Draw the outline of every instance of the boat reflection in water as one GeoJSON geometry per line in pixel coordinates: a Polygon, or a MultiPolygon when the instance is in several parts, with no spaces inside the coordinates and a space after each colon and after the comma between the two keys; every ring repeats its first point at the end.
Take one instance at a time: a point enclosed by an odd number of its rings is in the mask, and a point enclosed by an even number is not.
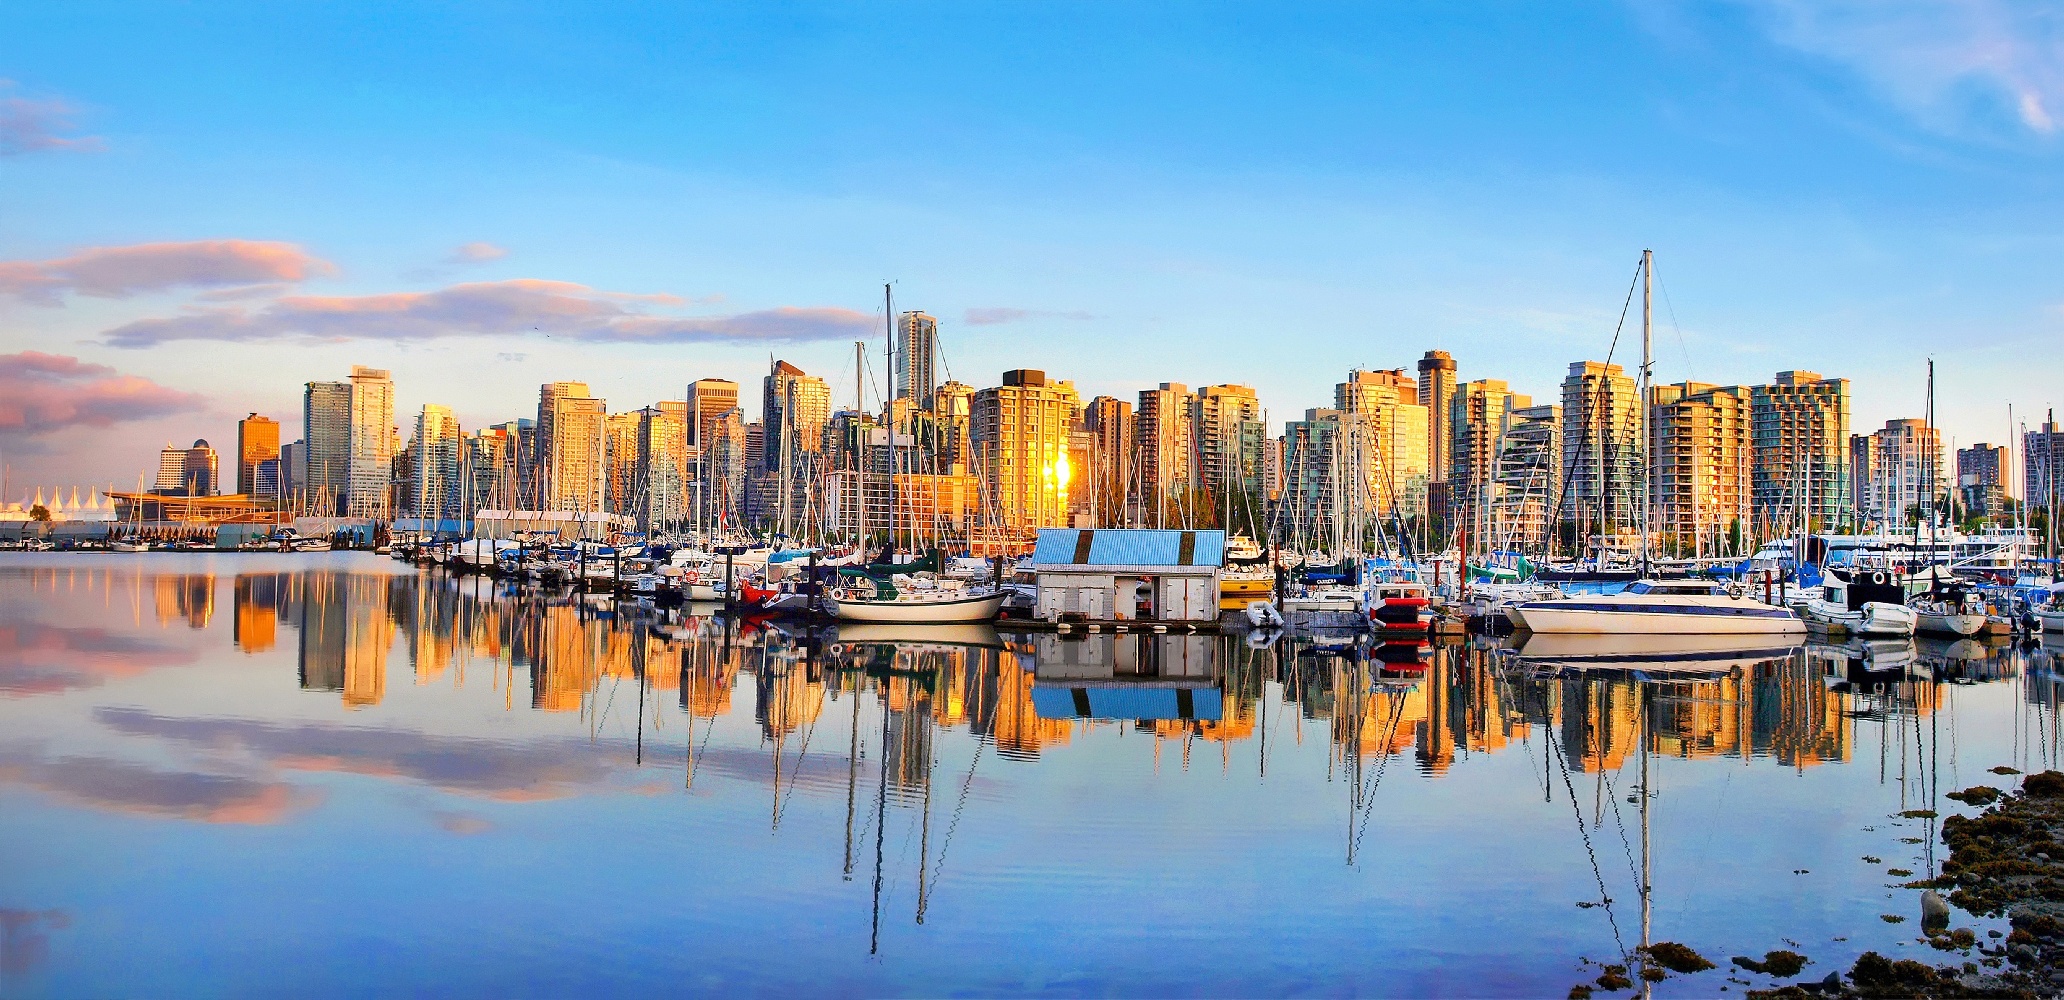
{"type": "Polygon", "coordinates": [[[338,554],[0,560],[0,731],[25,735],[0,744],[0,831],[36,883],[36,908],[68,906],[133,943],[123,962],[56,934],[29,993],[72,995],[227,992],[225,974],[176,960],[210,946],[181,891],[136,891],[110,901],[76,846],[133,859],[135,869],[206,872],[214,908],[252,949],[304,957],[328,992],[405,992],[428,962],[466,992],[505,992],[511,970],[470,964],[471,942],[580,966],[618,993],[694,981],[740,992],[993,993],[1081,974],[1074,992],[1279,994],[1326,982],[1391,995],[1464,994],[1493,977],[1515,995],[1565,995],[1574,954],[1628,955],[1636,900],[1659,938],[1729,948],[1734,927],[1821,942],[1811,957],[1832,967],[1911,937],[1877,917],[1918,903],[1854,858],[1867,853],[1919,871],[1934,860],[1898,839],[1933,831],[1887,814],[1941,809],[1934,767],[2057,767],[2064,641],[2009,647],[1927,641],[1792,645],[1787,637],[1530,636],[1519,645],[1378,642],[1367,636],[1052,635],[963,626],[808,628],[728,621],[708,610],[556,598],[338,554]],[[369,964],[335,928],[398,923],[431,931],[378,945],[409,960],[369,964]],[[286,871],[323,904],[322,920],[282,921],[264,878],[286,871]],[[1082,943],[1065,971],[1024,940],[1059,929],[1082,943]],[[766,962],[737,940],[782,940],[782,961],[766,962]],[[1323,959],[1287,972],[1276,957],[1291,946],[1323,959]],[[611,942],[610,962],[577,951],[589,939],[611,942]],[[1817,907],[1795,909],[1807,868],[1817,907]],[[348,858],[344,876],[309,859],[348,858]]]}

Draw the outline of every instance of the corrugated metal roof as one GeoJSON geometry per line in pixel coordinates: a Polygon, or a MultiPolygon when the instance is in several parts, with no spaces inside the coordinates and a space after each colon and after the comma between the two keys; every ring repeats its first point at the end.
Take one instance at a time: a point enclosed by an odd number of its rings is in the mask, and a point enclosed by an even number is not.
{"type": "Polygon", "coordinates": [[[1224,561],[1224,532],[1219,530],[1089,529],[1048,528],[1040,530],[1032,559],[1033,566],[1221,566],[1224,561]],[[1082,543],[1085,535],[1089,536],[1086,552],[1082,543]]]}

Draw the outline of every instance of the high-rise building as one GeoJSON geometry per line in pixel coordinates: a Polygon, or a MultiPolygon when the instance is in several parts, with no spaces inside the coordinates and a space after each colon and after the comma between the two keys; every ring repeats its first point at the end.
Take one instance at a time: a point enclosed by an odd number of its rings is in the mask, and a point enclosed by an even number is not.
{"type": "Polygon", "coordinates": [[[1640,417],[1636,384],[1618,364],[1584,361],[1571,363],[1562,385],[1562,430],[1564,497],[1562,518],[1593,533],[1612,534],[1623,528],[1637,527],[1640,493],[1640,417]]]}
{"type": "Polygon", "coordinates": [[[589,512],[604,511],[607,456],[605,438],[608,415],[605,400],[588,396],[566,394],[551,398],[548,413],[550,432],[546,433],[547,419],[540,419],[539,445],[541,456],[542,509],[589,512]]]}
{"type": "Polygon", "coordinates": [[[1365,496],[1367,508],[1353,507],[1349,511],[1388,518],[1394,511],[1405,517],[1423,516],[1431,480],[1427,445],[1430,414],[1419,400],[1417,382],[1400,370],[1355,370],[1335,388],[1335,410],[1356,419],[1343,421],[1344,446],[1361,450],[1361,456],[1352,463],[1367,483],[1349,491],[1349,496],[1365,496]]]}
{"type": "Polygon", "coordinates": [[[294,511],[303,510],[308,486],[307,446],[305,440],[297,440],[283,446],[278,472],[283,509],[294,511]]]}
{"type": "Polygon", "coordinates": [[[641,411],[608,414],[604,421],[605,453],[605,509],[611,513],[627,517],[636,517],[644,485],[640,463],[639,432],[642,421],[641,411]]]}
{"type": "Polygon", "coordinates": [[[195,497],[213,496],[219,494],[219,460],[216,452],[205,439],[196,439],[190,448],[185,449],[183,458],[182,479],[185,489],[184,495],[195,497]]]}
{"type": "Polygon", "coordinates": [[[2011,482],[2010,458],[2007,447],[1979,443],[1957,451],[1957,484],[1960,501],[1969,514],[1981,517],[1997,517],[2005,512],[2005,501],[2011,482]]]}
{"type": "Polygon", "coordinates": [[[1450,484],[1451,501],[1458,524],[1468,525],[1473,532],[1484,532],[1493,492],[1492,483],[1497,470],[1501,446],[1515,410],[1532,407],[1531,397],[1511,392],[1507,382],[1497,379],[1480,379],[1452,387],[1446,422],[1451,436],[1445,450],[1449,456],[1449,468],[1443,476],[1450,484]]]}
{"type": "Polygon", "coordinates": [[[739,385],[735,382],[723,379],[705,378],[690,383],[687,388],[686,410],[695,417],[690,429],[689,444],[707,448],[716,426],[739,407],[739,385]]]}
{"type": "Polygon", "coordinates": [[[532,420],[522,419],[488,427],[464,438],[462,478],[465,485],[465,509],[469,511],[483,509],[509,510],[521,509],[518,492],[522,477],[520,471],[520,440],[523,430],[534,427],[532,420]]]}
{"type": "Polygon", "coordinates": [[[824,427],[830,416],[831,396],[828,384],[785,361],[776,361],[763,382],[763,423],[766,429],[764,451],[760,458],[763,471],[779,473],[785,447],[791,476],[805,475],[812,458],[821,451],[824,427]]]}
{"type": "Polygon", "coordinates": [[[1881,530],[1901,530],[1914,523],[1915,508],[1924,508],[1944,493],[1950,485],[1943,473],[1943,456],[1938,429],[1929,427],[1922,419],[1890,419],[1883,428],[1870,434],[1869,452],[1871,461],[1860,516],[1881,530]]]}
{"type": "Polygon", "coordinates": [[[426,403],[418,414],[411,446],[413,457],[409,495],[415,517],[436,520],[454,520],[466,518],[470,514],[466,485],[461,474],[464,449],[460,425],[449,407],[426,403]]]}
{"type": "Polygon", "coordinates": [[[1719,386],[1690,382],[1651,387],[1650,426],[1650,478],[1652,527],[1684,553],[1720,552],[1738,528],[1748,525],[1751,480],[1750,390],[1740,386],[1719,386]]]}
{"type": "Polygon", "coordinates": [[[916,401],[921,408],[930,406],[933,402],[932,393],[936,386],[937,322],[935,317],[918,310],[900,313],[896,325],[896,357],[894,362],[893,397],[916,401]]]}
{"type": "Polygon", "coordinates": [[[1457,385],[1456,364],[1446,351],[1428,350],[1418,363],[1417,401],[1427,409],[1429,415],[1427,452],[1431,478],[1436,482],[1446,480],[1451,474],[1452,460],[1449,453],[1454,438],[1451,423],[1451,398],[1457,385]]]}
{"type": "Polygon", "coordinates": [[[1525,551],[1542,551],[1552,537],[1555,505],[1561,494],[1562,445],[1561,438],[1562,420],[1561,407],[1550,404],[1512,409],[1498,458],[1493,492],[1491,532],[1525,551]]]}
{"type": "Polygon", "coordinates": [[[238,459],[236,491],[241,494],[272,499],[278,499],[277,475],[271,493],[261,492],[257,484],[256,473],[260,463],[280,458],[279,423],[269,418],[252,413],[238,423],[237,448],[238,459]]]}
{"type": "Polygon", "coordinates": [[[1752,511],[1760,536],[1781,533],[1799,526],[1802,512],[1809,530],[1826,530],[1839,523],[1852,491],[1849,460],[1850,398],[1848,379],[1830,379],[1808,371],[1780,371],[1771,385],[1751,386],[1751,440],[1753,452],[1752,511]]]}
{"type": "Polygon", "coordinates": [[[1178,523],[1187,505],[1182,502],[1197,483],[1193,466],[1195,434],[1192,418],[1194,397],[1181,383],[1161,383],[1157,388],[1140,391],[1134,422],[1134,460],[1139,487],[1137,496],[1143,512],[1142,523],[1160,528],[1178,523]]]}
{"type": "Polygon", "coordinates": [[[1072,381],[1049,381],[1043,371],[1015,370],[1004,373],[1002,386],[980,390],[973,398],[971,441],[977,473],[996,505],[999,526],[1021,535],[1039,527],[1066,524],[1072,475],[1066,455],[1071,433],[1079,420],[1080,402],[1072,381]]]}
{"type": "Polygon", "coordinates": [[[158,495],[185,496],[186,449],[178,447],[169,442],[161,449],[158,467],[152,489],[158,495]]]}
{"type": "Polygon", "coordinates": [[[1090,503],[1089,514],[1097,527],[1123,525],[1126,512],[1124,504],[1129,492],[1134,421],[1132,403],[1109,396],[1099,396],[1089,402],[1083,410],[1083,426],[1089,436],[1087,465],[1077,470],[1072,493],[1086,496],[1090,503]]]}
{"type": "Polygon", "coordinates": [[[2024,485],[2022,496],[2032,515],[2034,511],[2043,511],[2052,526],[2057,525],[2060,501],[2064,501],[2064,429],[2048,418],[2037,430],[2024,432],[2022,460],[2024,485]]]}
{"type": "MultiPolygon", "coordinates": [[[[1201,484],[1216,504],[1224,504],[1229,494],[1239,510],[1251,506],[1247,499],[1259,491],[1266,430],[1258,397],[1251,387],[1232,384],[1205,386],[1193,396],[1191,422],[1195,432],[1201,484]]],[[[1244,515],[1234,517],[1236,523],[1245,524],[1244,515]]]]}
{"type": "Polygon", "coordinates": [[[931,411],[936,424],[936,448],[938,453],[939,467],[942,471],[964,471],[970,462],[969,441],[969,423],[972,411],[973,388],[954,380],[948,380],[933,391],[931,411]]]}
{"type": "Polygon", "coordinates": [[[1346,447],[1344,424],[1352,418],[1334,409],[1314,408],[1306,410],[1302,420],[1286,421],[1283,439],[1284,473],[1277,531],[1295,549],[1343,552],[1339,513],[1348,506],[1356,476],[1347,467],[1353,460],[1354,449],[1346,447]]]}
{"type": "Polygon", "coordinates": [[[549,499],[560,494],[551,480],[550,457],[554,452],[555,415],[560,400],[572,398],[590,398],[590,388],[583,382],[562,381],[541,384],[535,434],[535,443],[531,458],[534,468],[529,496],[539,509],[555,509],[549,499]]]}
{"type": "Polygon", "coordinates": [[[644,532],[676,527],[689,519],[690,499],[687,486],[692,465],[690,454],[693,447],[687,441],[687,411],[684,403],[664,402],[638,411],[636,478],[642,483],[642,488],[635,496],[630,512],[644,532]]]}
{"type": "Polygon", "coordinates": [[[1870,488],[1875,464],[1872,452],[1872,437],[1868,434],[1852,434],[1849,438],[1849,458],[1851,477],[1851,487],[1849,492],[1850,516],[1843,523],[1848,524],[1853,521],[1852,527],[1859,531],[1866,512],[1871,507],[1870,488]]]}
{"type": "Polygon", "coordinates": [[[397,447],[394,419],[394,388],[389,371],[354,365],[349,378],[349,416],[346,494],[342,514],[353,517],[391,518],[392,510],[389,501],[393,477],[393,457],[397,447]]]}
{"type": "Polygon", "coordinates": [[[306,513],[322,516],[334,516],[343,514],[350,480],[352,413],[352,385],[342,382],[310,382],[305,385],[303,417],[305,453],[298,461],[298,468],[302,473],[303,508],[306,513]]]}

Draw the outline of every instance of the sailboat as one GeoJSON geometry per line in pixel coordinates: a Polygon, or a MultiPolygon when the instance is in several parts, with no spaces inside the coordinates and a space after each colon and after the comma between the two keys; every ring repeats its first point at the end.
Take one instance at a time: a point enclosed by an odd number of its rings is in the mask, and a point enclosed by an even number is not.
{"type": "MultiPolygon", "coordinates": [[[[1636,581],[1619,594],[1527,602],[1512,611],[1531,632],[1589,635],[1803,635],[1805,627],[1798,615],[1789,609],[1766,604],[1712,582],[1695,580],[1661,580],[1650,578],[1636,581]]],[[[1643,442],[1647,440],[1652,358],[1652,308],[1653,278],[1652,251],[1644,250],[1641,265],[1643,281],[1642,356],[1638,397],[1643,442]]],[[[1649,460],[1644,456],[1640,564],[1647,570],[1652,529],[1648,498],[1649,460]]]]}
{"type": "MultiPolygon", "coordinates": [[[[957,624],[995,621],[1010,593],[1002,589],[929,574],[887,576],[858,567],[841,569],[839,584],[824,596],[823,607],[840,621],[902,625],[957,624]]],[[[890,536],[892,547],[896,536],[895,489],[895,425],[889,426],[890,536]]],[[[889,367],[894,368],[894,314],[891,288],[884,286],[885,322],[888,327],[889,367]]],[[[856,466],[860,505],[861,550],[865,551],[865,482],[867,474],[863,463],[856,466]]]]}

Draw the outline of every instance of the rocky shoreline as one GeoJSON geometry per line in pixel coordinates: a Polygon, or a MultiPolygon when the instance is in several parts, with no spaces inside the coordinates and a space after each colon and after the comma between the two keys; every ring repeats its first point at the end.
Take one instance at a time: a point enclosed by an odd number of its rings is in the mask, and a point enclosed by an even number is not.
{"type": "MultiPolygon", "coordinates": [[[[2027,776],[2014,791],[1979,785],[1948,796],[1987,809],[1973,817],[1951,816],[1942,823],[1942,836],[1951,853],[1935,879],[1906,883],[1907,887],[1923,889],[1923,930],[1929,945],[1955,958],[1938,964],[1865,952],[1848,971],[1768,989],[1744,991],[1750,998],[2064,997],[2064,773],[2049,771],[2027,776]],[[1950,927],[1951,903],[1974,915],[2009,918],[2011,933],[1981,938],[1969,929],[1950,927]]],[[[1634,967],[1608,966],[1596,982],[1572,988],[1572,1000],[1631,986],[1636,978],[1654,981],[1714,968],[1713,964],[1680,944],[1660,944],[1637,956],[1634,967]]],[[[1799,974],[1805,957],[1780,950],[1761,959],[1733,958],[1733,964],[1747,971],[1778,976],[1799,974]]],[[[2005,767],[1993,769],[2004,777],[2019,773],[2005,767]]]]}

